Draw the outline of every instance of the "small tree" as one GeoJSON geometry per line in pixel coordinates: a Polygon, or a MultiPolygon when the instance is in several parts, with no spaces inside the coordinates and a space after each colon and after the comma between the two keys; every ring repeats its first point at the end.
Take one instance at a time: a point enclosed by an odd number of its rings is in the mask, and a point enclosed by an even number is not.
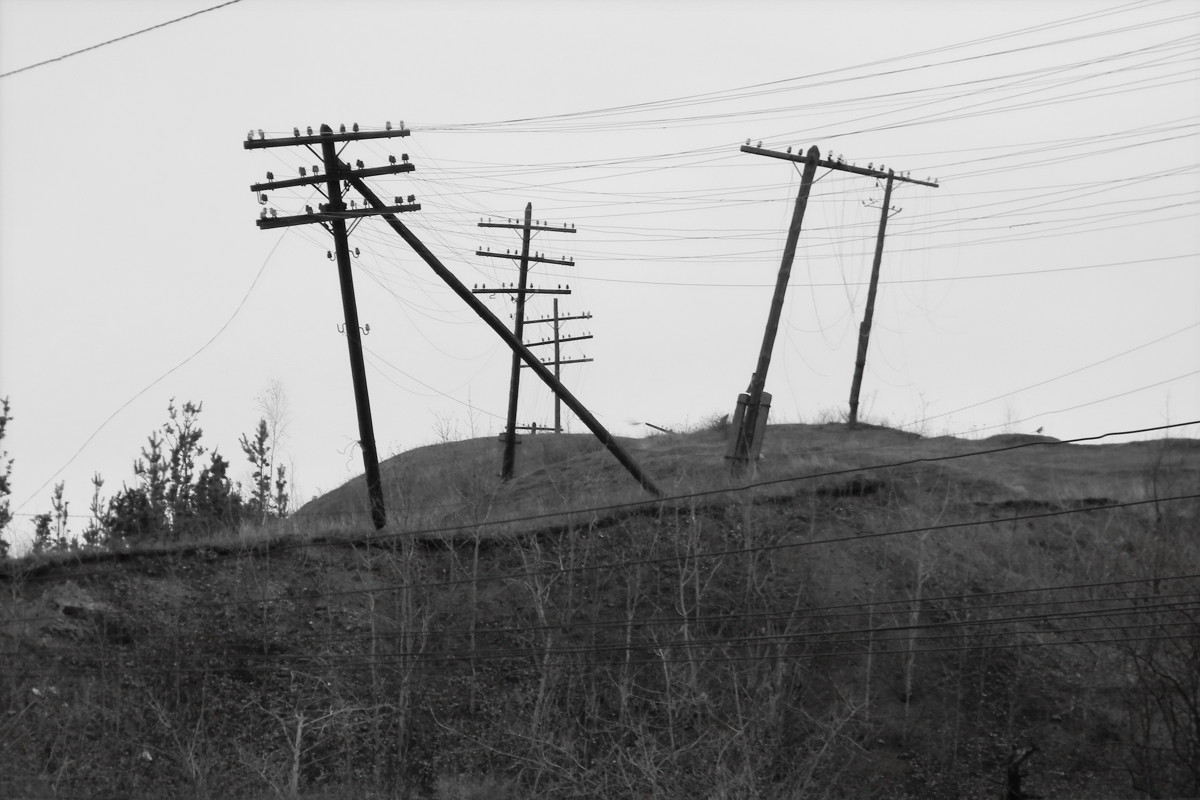
{"type": "Polygon", "coordinates": [[[53,517],[54,533],[54,548],[61,550],[66,550],[78,544],[75,540],[68,540],[68,522],[69,516],[68,507],[69,503],[63,498],[65,482],[59,482],[54,488],[51,501],[53,517]]]}
{"type": "Polygon", "coordinates": [[[250,496],[245,503],[248,510],[260,524],[264,524],[269,517],[286,517],[289,499],[286,468],[282,465],[273,467],[275,455],[275,444],[266,417],[259,420],[253,440],[242,434],[240,444],[252,468],[252,482],[250,496]],[[272,479],[274,475],[274,490],[272,490],[272,479]]]}
{"type": "Polygon", "coordinates": [[[65,551],[77,546],[78,541],[68,538],[69,502],[63,499],[65,483],[59,482],[54,488],[51,500],[52,511],[34,516],[35,531],[32,549],[35,555],[56,550],[65,551]]]}
{"type": "Polygon", "coordinates": [[[241,521],[245,505],[238,487],[232,484],[228,476],[229,462],[215,450],[211,454],[210,464],[202,470],[197,479],[194,491],[194,505],[195,519],[199,524],[216,527],[234,527],[241,521]]]}
{"type": "Polygon", "coordinates": [[[123,486],[120,492],[110,498],[104,524],[106,539],[109,546],[118,546],[128,541],[142,538],[160,529],[161,521],[152,505],[145,487],[133,487],[123,486]]]}
{"type": "Polygon", "coordinates": [[[270,512],[271,500],[271,449],[269,445],[269,434],[266,419],[260,419],[253,440],[248,440],[244,433],[240,439],[240,444],[252,468],[252,484],[250,497],[247,504],[251,513],[259,520],[259,524],[265,523],[270,512]]]}
{"type": "Polygon", "coordinates": [[[51,528],[52,522],[52,514],[45,512],[34,516],[34,536],[32,544],[32,554],[37,555],[50,551],[53,546],[53,536],[51,528]]]}
{"type": "Polygon", "coordinates": [[[83,543],[86,548],[93,549],[101,548],[106,542],[105,511],[100,494],[104,481],[100,473],[95,473],[92,478],[93,490],[93,496],[89,507],[91,518],[82,534],[83,543]]]}
{"type": "Polygon", "coordinates": [[[141,480],[142,484],[139,488],[145,499],[145,507],[148,512],[150,525],[146,532],[163,531],[167,525],[167,467],[162,448],[163,440],[156,430],[148,436],[148,448],[141,449],[141,457],[134,462],[134,472],[141,480]]]}
{"type": "Polygon", "coordinates": [[[176,409],[173,398],[168,405],[169,418],[163,429],[163,439],[167,447],[166,483],[164,497],[172,528],[177,533],[187,526],[187,520],[195,514],[194,483],[197,459],[204,453],[205,448],[199,444],[203,432],[197,423],[198,416],[202,409],[202,404],[185,403],[181,409],[176,409]]]}
{"type": "Polygon", "coordinates": [[[274,506],[275,514],[281,518],[286,517],[288,512],[289,496],[287,489],[286,468],[282,465],[277,465],[276,472],[274,506]]]}

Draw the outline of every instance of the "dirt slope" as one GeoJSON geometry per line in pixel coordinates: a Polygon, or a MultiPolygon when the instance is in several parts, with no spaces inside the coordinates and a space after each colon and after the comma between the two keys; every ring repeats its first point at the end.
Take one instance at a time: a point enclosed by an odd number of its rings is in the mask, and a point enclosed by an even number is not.
{"type": "Polygon", "coordinates": [[[1019,774],[1024,791],[1060,798],[1200,795],[1200,729],[1181,712],[1200,699],[1200,544],[1197,540],[1200,449],[1194,440],[1083,446],[1009,435],[981,441],[921,438],[887,429],[774,425],[756,471],[734,482],[727,474],[723,431],[657,436],[625,443],[672,499],[654,503],[590,436],[525,437],[516,481],[498,484],[499,442],[478,440],[421,448],[383,465],[391,526],[379,536],[368,528],[361,479],[310,503],[272,540],[191,544],[55,563],[10,565],[0,612],[0,797],[599,798],[998,797],[1019,774]]]}

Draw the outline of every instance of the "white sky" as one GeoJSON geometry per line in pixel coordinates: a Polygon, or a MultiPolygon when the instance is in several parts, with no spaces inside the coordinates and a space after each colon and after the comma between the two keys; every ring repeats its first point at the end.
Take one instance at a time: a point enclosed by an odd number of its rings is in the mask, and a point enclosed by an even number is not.
{"type": "MultiPolygon", "coordinates": [[[[535,218],[576,225],[576,236],[543,235],[534,249],[575,258],[577,267],[535,267],[533,283],[572,285],[562,311],[595,315],[567,330],[597,337],[564,350],[596,361],[564,368],[566,383],[616,435],[644,435],[643,421],[676,428],[730,410],[754,366],[800,173],[790,163],[739,153],[741,142],[808,148],[940,180],[940,189],[904,185],[896,190],[861,408],[866,418],[936,434],[988,435],[1007,429],[1068,438],[1200,417],[1200,6],[1186,0],[1123,2],[294,2],[247,0],[0,80],[0,389],[15,413],[4,446],[15,461],[12,504],[23,516],[48,509],[52,483],[65,479],[77,532],[97,470],[112,491],[133,480],[131,462],[172,399],[202,401],[205,438],[246,474],[236,437],[257,423],[256,397],[279,380],[292,408],[286,449],[302,501],[361,472],[354,407],[330,238],[318,227],[259,232],[252,183],[314,162],[296,150],[244,151],[248,128],[285,136],[295,126],[406,123],[412,138],[351,145],[344,155],[372,166],[408,152],[417,171],[371,182],[382,196],[416,194],[424,209],[404,219],[466,284],[515,281],[509,262],[473,256],[476,246],[515,247],[515,234],[476,228],[480,216],[517,217],[531,200],[535,218]]],[[[438,428],[456,427],[460,436],[498,434],[507,403],[508,351],[382,222],[365,221],[353,236],[360,319],[369,325],[368,377],[381,457],[439,440],[438,428]]],[[[882,189],[869,179],[821,170],[804,228],[767,387],[775,421],[808,421],[845,412],[879,211],[882,189]]],[[[215,5],[216,1],[0,0],[0,72],[8,72],[215,5]]],[[[526,372],[520,422],[552,423],[552,395],[526,372]]],[[[270,197],[282,215],[301,211],[309,195],[281,190],[270,197]]],[[[549,314],[549,297],[530,301],[531,319],[549,314]]],[[[511,305],[501,296],[488,302],[506,319],[511,305]]]]}

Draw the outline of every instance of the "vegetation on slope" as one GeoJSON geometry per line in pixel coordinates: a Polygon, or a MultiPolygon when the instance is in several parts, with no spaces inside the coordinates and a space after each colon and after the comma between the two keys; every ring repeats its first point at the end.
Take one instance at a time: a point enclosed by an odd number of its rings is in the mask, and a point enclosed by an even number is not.
{"type": "Polygon", "coordinates": [[[517,480],[498,485],[495,440],[452,443],[403,454],[383,466],[394,527],[368,535],[361,488],[351,483],[283,521],[277,538],[124,554],[119,562],[13,562],[0,621],[5,663],[0,680],[0,794],[7,796],[178,797],[665,798],[992,798],[1005,796],[1176,797],[1200,794],[1200,544],[1196,542],[1200,449],[1187,440],[1085,447],[1024,438],[974,442],[916,437],[885,429],[773,426],[758,473],[735,485],[726,475],[720,430],[636,440],[637,458],[675,497],[648,503],[606,453],[585,437],[539,436],[523,443],[517,480]]]}

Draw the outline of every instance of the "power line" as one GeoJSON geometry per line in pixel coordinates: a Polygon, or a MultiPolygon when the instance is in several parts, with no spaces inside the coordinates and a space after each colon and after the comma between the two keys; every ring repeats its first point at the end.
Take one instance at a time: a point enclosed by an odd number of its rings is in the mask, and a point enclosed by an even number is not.
{"type": "Polygon", "coordinates": [[[948,416],[1018,394],[1054,382],[1145,348],[1200,326],[1200,322],[1196,322],[1172,332],[1110,356],[1033,384],[978,402],[936,415],[928,416],[908,425],[901,425],[900,428],[919,426],[931,420],[942,418],[948,416]]]}
{"type": "MultiPolygon", "coordinates": [[[[701,490],[660,499],[652,499],[546,512],[538,514],[384,534],[374,534],[347,541],[338,539],[317,539],[267,544],[274,552],[317,546],[371,545],[403,538],[428,537],[449,533],[476,532],[486,529],[540,521],[570,519],[580,516],[595,517],[601,513],[636,509],[720,495],[731,495],[789,483],[856,474],[927,463],[935,463],[996,454],[1033,447],[1053,447],[1100,440],[1116,436],[1124,436],[1163,431],[1200,424],[1200,419],[1136,429],[1116,431],[1064,440],[1023,442],[994,448],[937,456],[921,457],[886,463],[859,466],[770,479],[729,487],[701,490]]],[[[1155,500],[1120,503],[1032,515],[1028,519],[1144,505],[1155,500]]],[[[917,528],[871,535],[864,538],[919,532],[936,528],[917,528]]],[[[965,527],[978,524],[989,524],[997,520],[954,523],[948,527],[965,527]]],[[[343,518],[349,515],[342,512],[319,513],[309,512],[311,516],[332,516],[343,518]]],[[[819,543],[830,543],[835,540],[815,540],[791,546],[806,546],[819,543]]],[[[1162,501],[1192,499],[1191,494],[1172,498],[1158,498],[1162,501]]],[[[197,544],[192,549],[214,550],[213,544],[197,544]]],[[[242,551],[234,549],[225,554],[231,557],[240,556],[242,551]]],[[[751,551],[730,550],[714,554],[725,555],[751,551]]],[[[1005,521],[1020,521],[1027,517],[1009,517],[1005,521]]],[[[362,593],[370,590],[355,590],[349,593],[362,593]]]]}
{"type": "Polygon", "coordinates": [[[29,503],[69,466],[74,462],[83,451],[108,424],[119,414],[148,391],[201,354],[226,330],[242,310],[258,283],[271,259],[287,234],[283,231],[263,261],[253,280],[240,301],[223,325],[197,350],[147,384],[108,416],[79,447],[72,456],[55,471],[52,475],[17,507],[17,512],[29,503]]]}
{"type": "MultiPolygon", "coordinates": [[[[1026,594],[1102,588],[1197,579],[1200,575],[1180,575],[1098,582],[1073,586],[1045,587],[927,598],[910,597],[821,606],[797,606],[783,610],[648,617],[619,616],[597,619],[578,619],[567,617],[556,623],[478,626],[474,630],[477,636],[543,633],[568,629],[574,633],[591,630],[670,627],[682,625],[700,626],[800,621],[807,624],[843,618],[909,617],[915,613],[936,615],[936,619],[927,622],[892,624],[885,626],[813,630],[803,635],[841,636],[854,634],[982,627],[1018,623],[1038,623],[1134,616],[1169,611],[1200,611],[1198,591],[1100,597],[1077,597],[988,604],[961,602],[954,606],[938,604],[947,598],[962,601],[1020,593],[1026,594]],[[957,619],[944,619],[949,615],[1025,608],[1033,613],[957,619]],[[1083,606],[1088,606],[1056,611],[1045,610],[1052,606],[1083,606]],[[1115,608],[1112,603],[1126,603],[1115,608]]],[[[316,631],[296,634],[294,644],[326,644],[363,638],[363,631],[325,633],[316,631]]],[[[178,639],[179,631],[148,632],[138,638],[139,643],[178,639]]],[[[462,633],[461,629],[444,625],[431,625],[424,630],[433,635],[462,633]]],[[[22,625],[62,620],[61,615],[19,618],[22,625]]],[[[375,632],[372,638],[385,641],[408,635],[405,631],[375,632]]],[[[746,641],[780,635],[729,635],[718,641],[746,641]]],[[[373,590],[376,595],[419,588],[412,585],[373,590]]],[[[318,592],[294,600],[316,601],[334,596],[318,592]]],[[[225,606],[220,604],[188,605],[188,611],[225,606]]],[[[1002,635],[995,633],[969,635],[1002,635]]]]}
{"type": "Polygon", "coordinates": [[[181,21],[228,6],[241,2],[243,0],[228,0],[226,2],[185,15],[130,33],[46,60],[0,74],[0,78],[7,77],[53,63],[131,38],[138,35],[162,28],[181,21]]]}
{"type": "MultiPolygon", "coordinates": [[[[989,519],[965,521],[799,541],[690,553],[686,557],[693,561],[798,549],[817,546],[865,541],[908,534],[937,532],[989,525],[1009,525],[1036,520],[1200,499],[1200,494],[1185,494],[1144,500],[1102,504],[989,519]]],[[[389,591],[437,588],[468,585],[485,581],[513,581],[531,578],[612,570],[657,564],[678,563],[683,556],[675,554],[668,556],[628,560],[589,565],[531,570],[469,578],[353,589],[318,594],[322,597],[336,597],[381,593],[389,591]]],[[[304,600],[304,595],[192,604],[188,608],[247,606],[304,600]]],[[[428,530],[415,533],[436,533],[482,527],[488,523],[428,530]]],[[[362,540],[364,545],[372,541],[395,538],[394,534],[362,540]]],[[[86,577],[90,573],[72,573],[71,579],[86,577]]],[[[312,546],[318,542],[308,541],[295,546],[312,546]]]]}
{"type": "MultiPolygon", "coordinates": [[[[251,649],[195,651],[194,646],[183,652],[147,656],[136,651],[87,658],[88,666],[30,670],[8,669],[0,674],[93,674],[97,668],[119,664],[123,667],[150,667],[169,674],[276,671],[299,661],[353,670],[393,665],[441,671],[455,661],[466,667],[472,661],[512,661],[544,656],[578,657],[655,652],[655,656],[609,660],[558,661],[552,665],[555,670],[570,666],[637,666],[649,664],[691,664],[865,655],[910,657],[925,653],[954,652],[1092,644],[1126,644],[1144,641],[1190,641],[1197,623],[1192,617],[1181,620],[1060,628],[941,634],[920,634],[927,625],[824,631],[786,631],[775,633],[706,638],[656,638],[589,644],[548,646],[536,642],[526,646],[380,652],[274,652],[251,649]],[[1160,630],[1165,634],[1082,639],[1061,639],[1071,634],[1160,630]],[[966,641],[976,638],[976,643],[953,646],[887,649],[887,645],[948,640],[966,641]],[[1034,635],[1045,638],[1039,641],[982,642],[978,639],[1006,636],[1014,638],[1034,635]],[[738,649],[744,654],[726,652],[695,654],[695,650],[738,649]],[[745,654],[744,650],[764,647],[768,652],[745,654]],[[868,650],[845,650],[846,645],[867,646],[868,650]],[[1167,628],[1188,628],[1177,634],[1164,633],[1167,628]],[[783,652],[783,648],[805,647],[799,652],[783,652]],[[899,631],[910,631],[910,636],[887,635],[899,631]],[[190,663],[208,662],[200,666],[186,666],[190,663]]],[[[415,635],[409,631],[373,639],[401,639],[415,635]]],[[[11,661],[23,655],[19,650],[0,653],[11,661]]],[[[1200,606],[1189,606],[1179,611],[1194,611],[1200,606]]],[[[488,633],[485,629],[476,629],[475,636],[488,633]]],[[[355,638],[367,638],[369,634],[361,632],[355,638]]],[[[266,638],[266,645],[279,641],[266,638]]]]}

